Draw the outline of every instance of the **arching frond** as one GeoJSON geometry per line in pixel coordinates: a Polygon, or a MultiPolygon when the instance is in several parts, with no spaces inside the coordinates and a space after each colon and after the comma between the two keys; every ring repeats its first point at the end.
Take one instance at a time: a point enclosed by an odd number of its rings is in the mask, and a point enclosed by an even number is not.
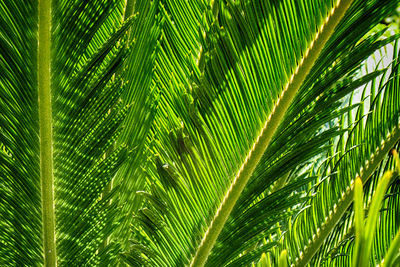
{"type": "MultiPolygon", "coordinates": [[[[361,98],[362,104],[355,111],[351,111],[343,117],[341,122],[344,127],[353,127],[348,135],[343,135],[339,140],[331,153],[331,158],[323,174],[326,178],[318,185],[316,195],[310,202],[310,206],[293,225],[293,230],[288,239],[293,259],[297,257],[296,264],[302,266],[311,259],[327,239],[330,245],[336,239],[336,247],[343,237],[348,240],[349,231],[353,231],[352,224],[352,216],[344,216],[352,203],[355,177],[359,176],[364,184],[368,184],[370,188],[367,192],[372,192],[378,178],[383,174],[378,171],[385,162],[390,149],[400,140],[399,121],[400,104],[398,89],[398,45],[393,48],[395,60],[389,69],[369,86],[365,86],[358,98],[353,95],[353,101],[357,102],[361,98]],[[301,238],[297,237],[301,231],[301,238]],[[333,231],[336,225],[337,231],[333,231]]],[[[320,253],[319,258],[326,254],[330,247],[325,244],[324,249],[325,253],[320,253]]],[[[322,259],[315,259],[316,263],[322,259]]],[[[340,260],[344,259],[343,254],[340,260]]]]}
{"type": "MultiPolygon", "coordinates": [[[[207,264],[215,267],[237,261],[248,250],[255,247],[266,236],[274,234],[273,225],[284,223],[287,210],[294,212],[304,199],[299,188],[304,188],[308,181],[296,175],[290,175],[289,180],[272,192],[275,181],[289,173],[299,173],[301,166],[327,150],[330,139],[342,133],[336,129],[328,130],[322,126],[356,107],[340,108],[342,97],[378,76],[380,72],[354,80],[354,72],[361,62],[377,49],[388,42],[377,40],[378,36],[361,41],[363,37],[395,5],[390,2],[369,1],[366,10],[360,8],[361,2],[355,2],[336,30],[325,37],[323,27],[336,12],[335,6],[344,13],[342,3],[276,2],[227,3],[215,1],[209,5],[199,2],[188,4],[183,1],[166,2],[161,7],[161,13],[166,16],[166,24],[162,31],[161,49],[156,61],[157,66],[155,78],[161,91],[160,109],[155,121],[156,141],[153,146],[154,164],[149,175],[157,177],[153,182],[151,193],[160,201],[148,200],[148,206],[137,213],[137,220],[142,224],[144,243],[153,249],[157,256],[150,259],[153,265],[201,265],[208,258],[207,264]],[[298,82],[299,93],[289,109],[279,110],[283,106],[287,106],[284,87],[287,81],[291,89],[292,83],[298,82]],[[310,62],[304,63],[313,44],[321,47],[321,57],[310,62]],[[235,189],[244,174],[250,181],[245,190],[235,189]],[[268,145],[259,139],[263,131],[270,131],[272,142],[268,145]],[[272,114],[281,114],[274,127],[267,125],[272,114]],[[307,79],[302,63],[314,65],[307,79]],[[253,153],[261,155],[259,159],[246,167],[253,153]],[[359,24],[366,19],[367,10],[375,12],[377,16],[368,17],[368,22],[359,24]],[[330,42],[321,44],[317,32],[330,42]],[[236,205],[235,197],[230,200],[232,194],[240,197],[236,205]],[[194,25],[201,25],[200,35],[194,25]],[[296,80],[297,75],[304,75],[303,80],[296,80]],[[206,14],[203,18],[200,10],[205,10],[206,14]]],[[[258,254],[246,259],[247,264],[259,258],[263,250],[259,250],[258,254]]]]}
{"type": "MultiPolygon", "coordinates": [[[[358,175],[363,182],[364,206],[367,215],[372,195],[382,174],[393,166],[389,150],[398,144],[400,138],[399,119],[400,113],[398,35],[391,32],[396,15],[388,18],[399,4],[397,0],[192,0],[161,0],[145,1],[17,0],[0,2],[0,265],[44,266],[187,266],[307,265],[349,264],[353,258],[353,181],[358,175]],[[394,62],[388,66],[364,69],[378,50],[394,62]]],[[[394,178],[384,199],[369,263],[380,264],[383,258],[396,263],[398,238],[391,242],[397,232],[398,179],[394,178]]],[[[357,208],[357,230],[363,217],[357,208]]]]}

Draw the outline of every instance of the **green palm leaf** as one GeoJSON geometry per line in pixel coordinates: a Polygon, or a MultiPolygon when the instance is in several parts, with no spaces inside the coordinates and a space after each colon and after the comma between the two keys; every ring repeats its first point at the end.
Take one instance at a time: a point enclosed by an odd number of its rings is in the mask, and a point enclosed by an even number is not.
{"type": "MultiPolygon", "coordinates": [[[[347,242],[353,233],[353,220],[350,214],[344,216],[352,202],[355,177],[360,176],[362,181],[368,189],[367,192],[374,192],[377,181],[382,174],[382,169],[387,169],[387,156],[390,149],[396,145],[400,139],[399,124],[399,119],[398,115],[400,111],[398,87],[398,61],[397,56],[398,48],[397,43],[394,47],[394,61],[391,67],[370,86],[365,86],[361,95],[364,100],[359,108],[354,112],[349,113],[343,117],[342,122],[345,128],[350,121],[355,124],[348,136],[343,136],[336,145],[336,148],[332,150],[331,159],[324,175],[328,176],[319,186],[318,193],[310,203],[311,208],[307,212],[303,213],[300,219],[295,224],[293,234],[298,231],[303,231],[302,238],[298,238],[296,234],[289,239],[292,253],[299,259],[298,265],[302,265],[312,257],[312,253],[317,253],[319,248],[327,238],[328,241],[315,261],[320,261],[334,246],[347,246],[347,242]],[[365,98],[369,91],[370,99],[365,98]],[[353,122],[351,117],[356,114],[353,122]],[[303,259],[298,253],[304,254],[303,259]],[[309,239],[304,240],[305,236],[309,239]]],[[[384,255],[382,250],[376,252],[374,261],[380,261],[384,255]]],[[[348,257],[341,256],[340,260],[349,264],[348,257]]],[[[378,241],[379,246],[385,246],[386,241],[378,241]]],[[[388,223],[389,230],[395,224],[388,223]]],[[[338,249],[334,249],[334,254],[338,253],[338,249]]]]}
{"type": "Polygon", "coordinates": [[[71,264],[75,265],[99,263],[97,249],[114,227],[113,218],[116,208],[107,204],[112,194],[100,198],[101,193],[125,158],[127,149],[119,147],[106,158],[104,153],[117,137],[119,127],[128,110],[118,101],[122,93],[121,79],[116,75],[127,52],[118,45],[131,24],[132,19],[122,24],[121,12],[123,8],[120,1],[59,1],[51,6],[49,1],[15,1],[1,3],[1,73],[1,108],[2,112],[0,132],[1,154],[1,233],[0,265],[13,265],[34,266],[44,263],[48,266],[71,264]]]}
{"type": "MultiPolygon", "coordinates": [[[[400,140],[399,121],[398,35],[390,33],[386,26],[375,27],[396,9],[396,0],[262,1],[203,0],[105,1],[53,1],[37,0],[33,1],[2,1],[0,9],[0,265],[93,266],[235,266],[291,264],[349,264],[353,257],[353,182],[358,174],[363,182],[366,214],[379,178],[393,165],[388,153],[400,140]],[[393,44],[392,65],[365,71],[361,69],[376,51],[383,51],[393,44]]],[[[385,256],[392,262],[398,261],[396,253],[398,238],[391,242],[397,232],[398,180],[395,174],[384,201],[372,246],[370,263],[379,264],[385,256]]]]}
{"type": "MultiPolygon", "coordinates": [[[[332,8],[330,3],[302,3],[298,5],[283,1],[279,3],[229,3],[215,2],[208,6],[202,3],[188,5],[167,1],[160,11],[167,16],[155,77],[163,90],[160,102],[160,110],[155,122],[159,141],[154,144],[155,165],[151,174],[159,176],[152,188],[153,197],[163,200],[163,206],[149,198],[149,205],[138,213],[137,218],[146,234],[144,243],[153,248],[158,256],[149,260],[155,265],[203,265],[208,256],[210,266],[227,264],[255,245],[264,237],[272,233],[269,229],[278,222],[284,221],[282,213],[303,200],[301,194],[289,195],[290,189],[303,188],[305,181],[297,180],[295,174],[290,177],[288,186],[268,197],[268,190],[278,178],[299,168],[310,159],[327,149],[322,147],[331,138],[340,133],[334,130],[325,132],[311,142],[316,130],[336,117],[330,112],[341,105],[339,100],[357,87],[376,77],[379,72],[353,82],[351,76],[357,66],[376,49],[387,43],[368,39],[353,52],[349,52],[357,43],[396,3],[369,1],[369,7],[379,15],[362,24],[357,32],[352,31],[366,15],[359,7],[362,2],[356,2],[336,31],[323,38],[330,39],[311,73],[303,83],[307,71],[297,70],[303,77],[296,86],[300,91],[295,105],[287,111],[290,100],[278,100],[286,83],[303,57],[319,25],[323,25],[332,8]],[[259,143],[259,136],[270,114],[280,114],[272,127],[266,127],[269,136],[265,144],[259,143]],[[191,24],[187,25],[188,20],[201,25],[200,41],[193,41],[194,30],[190,31],[191,24]],[[321,104],[332,104],[315,122],[310,119],[321,112],[321,104]],[[341,84],[328,92],[325,86],[331,86],[345,75],[350,75],[341,84]],[[296,130],[296,118],[298,123],[310,122],[303,132],[296,130]],[[268,146],[276,128],[281,135],[268,146]],[[281,206],[272,205],[281,196],[286,197],[281,206]],[[202,20],[197,8],[203,8],[208,11],[202,20]],[[315,11],[310,18],[316,19],[310,22],[302,15],[315,11]],[[246,177],[238,190],[235,181],[242,181],[242,171],[246,177]],[[300,153],[296,155],[285,154],[288,148],[300,153]],[[257,160],[251,161],[252,150],[257,151],[257,160]],[[302,36],[296,44],[291,41],[295,35],[302,36]],[[242,189],[253,174],[248,187],[242,194],[242,189]],[[250,14],[260,16],[255,21],[250,14]],[[294,126],[289,130],[285,130],[285,126],[294,126]],[[334,68],[333,75],[327,71],[334,68]],[[238,205],[234,207],[239,196],[238,205]],[[274,148],[278,153],[272,153],[274,148]]],[[[349,111],[344,109],[335,114],[339,116],[349,111]]]]}

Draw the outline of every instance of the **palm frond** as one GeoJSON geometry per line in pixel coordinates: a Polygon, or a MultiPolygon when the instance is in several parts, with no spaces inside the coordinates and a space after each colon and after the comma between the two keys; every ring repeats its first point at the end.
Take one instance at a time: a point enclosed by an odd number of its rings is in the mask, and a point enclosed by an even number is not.
{"type": "Polygon", "coordinates": [[[101,193],[125,158],[127,150],[121,147],[104,159],[105,150],[116,140],[120,126],[129,110],[117,102],[123,91],[121,79],[115,76],[126,56],[125,50],[118,44],[132,23],[132,18],[123,24],[112,20],[121,17],[121,1],[59,1],[51,7],[43,2],[32,1],[26,2],[1,3],[1,71],[10,75],[1,75],[1,101],[2,116],[0,142],[2,147],[1,166],[2,199],[0,207],[1,217],[1,246],[0,251],[1,265],[23,265],[36,266],[41,263],[82,265],[98,263],[97,251],[101,242],[109,235],[112,228],[113,206],[107,205],[110,196],[100,199],[101,193]]]}
{"type": "Polygon", "coordinates": [[[38,136],[39,126],[38,117],[37,88],[36,66],[37,44],[36,40],[37,26],[37,4],[34,0],[28,3],[18,2],[1,2],[0,7],[0,44],[1,48],[0,61],[1,74],[0,81],[0,108],[1,112],[0,119],[0,141],[2,148],[0,155],[1,196],[0,205],[1,218],[0,253],[0,265],[6,265],[12,263],[19,265],[34,265],[42,261],[41,203],[41,198],[39,172],[39,141],[38,136]]]}
{"type": "MultiPolygon", "coordinates": [[[[160,54],[156,76],[163,90],[160,100],[160,112],[156,118],[157,141],[153,147],[155,162],[151,175],[159,175],[152,189],[154,196],[164,201],[166,208],[150,205],[136,215],[148,237],[144,242],[154,249],[158,256],[152,260],[155,265],[173,264],[178,265],[187,264],[192,261],[202,237],[215,230],[207,230],[225,193],[231,185],[233,177],[245,160],[266,120],[272,112],[284,85],[305,53],[318,28],[330,13],[333,3],[278,3],[217,3],[219,12],[215,12],[215,6],[208,6],[202,26],[203,31],[197,42],[197,49],[187,50],[184,46],[191,46],[191,41],[181,45],[180,40],[193,40],[191,31],[180,32],[178,27],[191,27],[186,25],[180,25],[180,21],[200,21],[200,16],[189,20],[183,15],[196,14],[197,5],[185,6],[187,12],[174,14],[179,8],[170,8],[167,0],[161,10],[167,17],[160,54]],[[290,38],[297,35],[301,36],[300,40],[305,43],[293,44],[290,38]],[[255,21],[247,17],[253,12],[261,17],[255,21]],[[311,22],[303,15],[314,11],[311,22]],[[203,56],[205,61],[203,71],[198,63],[203,56]]],[[[353,35],[347,39],[346,35],[366,15],[358,8],[358,1],[331,40],[306,82],[310,87],[325,76],[332,78],[313,90],[306,88],[299,90],[305,95],[300,95],[298,110],[294,104],[291,120],[280,125],[291,125],[299,113],[303,115],[297,122],[307,121],[319,111],[320,107],[314,109],[315,113],[303,111],[316,104],[312,101],[324,91],[324,86],[337,81],[339,74],[351,74],[362,60],[375,50],[366,50],[366,45],[358,50],[358,58],[350,58],[351,53],[341,52],[353,47],[372,26],[366,23],[353,35]],[[338,67],[335,75],[329,76],[328,70],[339,62],[343,62],[344,71],[338,67]],[[310,100],[302,102],[302,97],[310,100]]],[[[225,264],[232,260],[247,248],[262,238],[268,227],[282,220],[277,212],[268,223],[267,212],[252,224],[244,219],[229,220],[210,256],[209,265],[225,264]],[[257,241],[256,235],[245,235],[243,223],[259,227],[255,233],[260,234],[257,241]],[[235,239],[228,236],[233,230],[241,229],[235,239]],[[241,245],[229,248],[233,240],[241,245]]],[[[333,131],[322,134],[313,144],[314,131],[336,117],[327,111],[317,122],[310,122],[309,133],[305,129],[303,143],[294,138],[287,147],[298,148],[294,143],[299,142],[303,147],[298,154],[281,158],[296,164],[275,176],[259,179],[259,184],[264,183],[263,188],[250,198],[241,198],[238,204],[247,203],[234,215],[259,214],[254,211],[271,206],[271,202],[263,201],[264,191],[280,177],[320,153],[327,150],[323,146],[329,139],[338,134],[333,131]],[[312,151],[304,159],[300,157],[302,151],[307,151],[307,147],[312,151]],[[253,205],[257,199],[266,205],[253,205]]],[[[353,90],[357,84],[362,84],[372,79],[379,73],[355,82],[349,79],[343,83],[343,88],[336,87],[332,98],[327,94],[318,104],[339,99],[353,90]]],[[[370,7],[384,14],[394,4],[371,2],[370,7]]],[[[286,199],[287,203],[300,201],[299,196],[291,195],[286,199]]],[[[264,168],[274,163],[262,159],[264,168]]],[[[287,134],[286,138],[291,139],[295,126],[287,134]]],[[[279,166],[285,166],[283,159],[272,174],[276,174],[279,166]]],[[[333,101],[331,108],[337,108],[341,103],[333,101]]],[[[290,207],[283,204],[279,211],[285,211],[290,207]]],[[[335,115],[339,116],[349,110],[342,110],[335,115]]],[[[291,188],[289,183],[280,193],[291,188]]],[[[281,148],[273,143],[268,147],[281,148]]],[[[282,194],[271,195],[272,199],[282,194]]],[[[278,133],[284,133],[282,126],[278,133]]],[[[303,184],[298,181],[297,187],[303,184]]]]}
{"type": "MultiPolygon", "coordinates": [[[[391,33],[386,19],[399,4],[396,0],[358,0],[296,1],[168,0],[136,1],[132,0],[50,1],[28,1],[7,1],[0,3],[0,265],[45,266],[65,265],[80,266],[171,266],[306,265],[350,264],[354,254],[353,180],[358,176],[363,180],[366,215],[380,176],[394,164],[387,151],[400,144],[399,116],[400,112],[398,35],[391,33]],[[393,48],[392,65],[364,70],[359,66],[368,65],[376,50],[386,54],[389,47],[393,48]]],[[[389,249],[388,260],[396,262],[398,223],[396,215],[398,204],[398,176],[394,178],[383,203],[369,262],[381,264],[389,249]]],[[[357,231],[363,216],[358,202],[357,231]]]]}
{"type": "MultiPolygon", "coordinates": [[[[344,127],[353,127],[348,135],[342,136],[329,156],[331,159],[322,175],[326,177],[318,186],[315,197],[309,202],[310,208],[303,213],[293,226],[294,229],[288,240],[293,259],[296,259],[297,264],[302,266],[312,257],[327,238],[331,239],[336,237],[328,237],[333,229],[340,220],[351,204],[355,177],[360,176],[365,185],[373,174],[376,180],[380,175],[374,175],[375,171],[383,162],[391,148],[400,140],[399,123],[398,76],[398,64],[395,60],[392,65],[389,81],[387,71],[378,77],[377,85],[365,86],[361,96],[362,105],[345,115],[341,122],[344,127]],[[302,232],[299,239],[298,230],[302,232]]],[[[350,227],[349,222],[342,222],[337,226],[348,231],[350,227]]],[[[396,44],[394,58],[397,58],[397,46],[396,44]]],[[[345,232],[341,237],[348,237],[345,232]]],[[[339,234],[335,230],[332,235],[339,234]]],[[[352,219],[346,215],[347,220],[352,219]]]]}
{"type": "Polygon", "coordinates": [[[113,185],[120,188],[114,200],[118,202],[118,206],[120,210],[119,215],[121,219],[117,219],[118,228],[115,232],[115,236],[119,241],[115,243],[121,246],[121,250],[125,253],[131,250],[131,244],[136,250],[137,246],[133,245],[135,237],[132,234],[133,216],[141,206],[143,201],[141,195],[135,192],[142,191],[149,189],[146,183],[146,171],[148,163],[149,152],[148,148],[151,136],[150,129],[157,110],[156,106],[158,95],[157,89],[153,79],[153,71],[155,58],[157,54],[157,43],[160,36],[160,25],[162,22],[157,12],[158,8],[158,1],[138,1],[133,8],[136,18],[129,32],[129,53],[126,61],[124,64],[124,70],[122,74],[124,78],[126,88],[121,97],[123,102],[131,107],[124,122],[124,126],[120,136],[117,141],[117,144],[126,144],[128,148],[132,150],[131,157],[129,157],[123,166],[119,169],[114,178],[113,185]]]}

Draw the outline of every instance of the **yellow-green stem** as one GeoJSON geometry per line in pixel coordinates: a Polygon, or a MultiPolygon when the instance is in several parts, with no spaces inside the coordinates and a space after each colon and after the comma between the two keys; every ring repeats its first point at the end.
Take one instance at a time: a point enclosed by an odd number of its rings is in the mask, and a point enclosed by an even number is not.
{"type": "Polygon", "coordinates": [[[38,13],[38,93],[39,115],[40,153],[40,169],[41,183],[42,205],[43,244],[44,262],[46,266],[57,266],[56,251],[55,225],[54,196],[53,157],[52,124],[51,89],[51,83],[50,79],[51,75],[51,60],[50,56],[51,48],[51,0],[39,0],[38,13]]]}
{"type": "MultiPolygon", "coordinates": [[[[337,205],[332,212],[332,213],[320,228],[320,230],[315,236],[308,246],[304,249],[301,257],[297,259],[292,266],[306,266],[325,241],[326,239],[339,221],[350,206],[353,201],[354,193],[354,184],[348,187],[347,190],[337,205]]],[[[387,155],[390,150],[400,139],[400,124],[392,130],[392,131],[378,151],[371,159],[366,168],[360,175],[361,181],[365,184],[369,179],[379,165],[387,155]]]]}
{"type": "Polygon", "coordinates": [[[364,216],[364,211],[363,190],[363,186],[361,178],[357,177],[355,181],[354,190],[354,216],[356,235],[354,250],[353,261],[353,266],[357,266],[357,263],[362,261],[361,257],[362,253],[361,252],[365,243],[364,216]]]}
{"type": "Polygon", "coordinates": [[[382,262],[380,266],[386,266],[390,267],[391,266],[395,266],[394,264],[394,260],[395,260],[398,254],[398,252],[400,248],[400,229],[391,243],[383,262],[382,262]]]}
{"type": "Polygon", "coordinates": [[[350,6],[352,0],[339,0],[336,6],[329,15],[321,27],[314,40],[310,45],[290,79],[277,102],[270,116],[265,123],[259,135],[241,167],[238,172],[224,198],[202,240],[191,263],[191,266],[204,266],[211,251],[231,212],[234,206],[264,153],[296,94],[321,52],[323,48],[333,33],[335,28],[341,20],[347,10],[350,6]]]}
{"type": "Polygon", "coordinates": [[[288,266],[287,251],[285,250],[283,250],[280,255],[279,258],[279,260],[278,267],[286,267],[288,266]]]}

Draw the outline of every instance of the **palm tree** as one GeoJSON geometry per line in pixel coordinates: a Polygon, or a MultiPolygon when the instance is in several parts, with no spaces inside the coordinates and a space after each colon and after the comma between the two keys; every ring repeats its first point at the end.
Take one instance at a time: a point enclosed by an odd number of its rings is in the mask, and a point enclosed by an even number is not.
{"type": "Polygon", "coordinates": [[[398,262],[400,239],[398,235],[399,180],[393,164],[400,141],[400,108],[398,28],[384,20],[391,16],[396,19],[397,0],[288,0],[248,1],[162,0],[144,1],[17,0],[0,2],[0,266],[83,266],[123,266],[127,265],[164,266],[259,266],[350,265],[365,261],[371,264],[398,262]],[[365,217],[365,226],[372,234],[362,235],[365,217]]]}

